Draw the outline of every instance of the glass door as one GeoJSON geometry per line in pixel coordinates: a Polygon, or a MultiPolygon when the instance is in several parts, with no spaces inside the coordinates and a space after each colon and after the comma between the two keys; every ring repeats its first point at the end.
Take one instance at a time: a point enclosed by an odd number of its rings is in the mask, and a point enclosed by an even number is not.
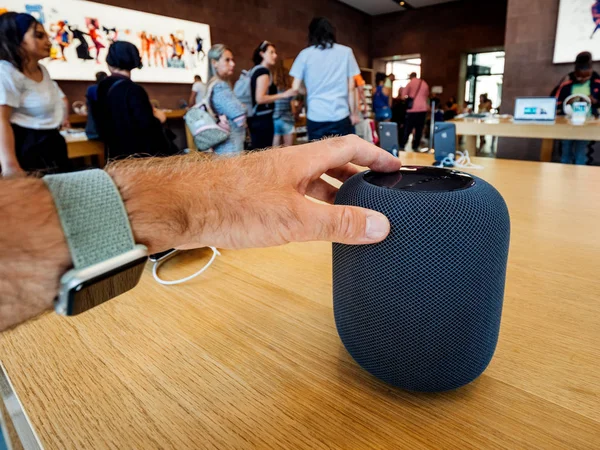
{"type": "Polygon", "coordinates": [[[467,56],[467,73],[465,91],[465,103],[473,112],[477,113],[480,96],[486,94],[492,103],[493,111],[499,111],[501,106],[504,67],[505,63],[505,52],[499,52],[473,53],[467,56]]]}

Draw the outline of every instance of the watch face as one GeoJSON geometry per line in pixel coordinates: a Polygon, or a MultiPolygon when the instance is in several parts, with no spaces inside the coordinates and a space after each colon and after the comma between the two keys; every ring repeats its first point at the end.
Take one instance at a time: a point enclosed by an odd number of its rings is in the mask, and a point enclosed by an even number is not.
{"type": "Polygon", "coordinates": [[[66,315],[77,315],[124,293],[136,286],[140,279],[148,257],[143,256],[119,267],[91,278],[85,280],[71,288],[68,293],[68,301],[66,305],[62,305],[66,310],[59,312],[66,315]]]}

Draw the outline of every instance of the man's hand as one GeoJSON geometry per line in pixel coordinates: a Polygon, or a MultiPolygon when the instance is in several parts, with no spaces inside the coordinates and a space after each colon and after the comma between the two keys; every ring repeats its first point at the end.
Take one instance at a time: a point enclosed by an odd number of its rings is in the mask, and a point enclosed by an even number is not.
{"type": "MultiPolygon", "coordinates": [[[[119,186],[137,243],[148,245],[151,254],[174,247],[185,248],[212,246],[223,248],[242,248],[274,246],[296,241],[324,240],[353,244],[367,244],[382,241],[389,234],[389,221],[380,213],[360,208],[327,204],[334,201],[337,189],[319,177],[324,174],[343,181],[360,171],[353,163],[380,171],[394,171],[400,168],[400,160],[354,136],[328,140],[297,147],[271,150],[239,157],[211,159],[199,154],[167,158],[130,159],[110,165],[107,170],[119,186]],[[327,203],[319,203],[309,200],[306,195],[327,203]]],[[[34,178],[0,180],[0,298],[0,331],[29,319],[51,308],[58,291],[60,278],[72,265],[69,251],[51,195],[42,180],[34,178]]]]}
{"type": "Polygon", "coordinates": [[[153,108],[153,114],[155,118],[159,120],[161,124],[162,124],[166,123],[167,119],[166,113],[163,111],[159,109],[155,108],[153,108]]]}
{"type": "Polygon", "coordinates": [[[288,243],[319,240],[355,244],[368,244],[382,241],[389,233],[390,227],[388,219],[380,213],[360,208],[330,205],[335,198],[338,189],[320,178],[324,173],[343,182],[361,170],[355,164],[386,172],[400,170],[401,164],[397,158],[355,136],[348,136],[285,149],[275,149],[239,157],[197,161],[189,156],[150,160],[145,164],[137,160],[127,160],[113,164],[107,169],[121,190],[137,241],[146,245],[154,252],[174,247],[187,248],[210,246],[221,248],[246,248],[276,246],[288,243]],[[329,203],[323,204],[308,200],[306,196],[329,203]]]}

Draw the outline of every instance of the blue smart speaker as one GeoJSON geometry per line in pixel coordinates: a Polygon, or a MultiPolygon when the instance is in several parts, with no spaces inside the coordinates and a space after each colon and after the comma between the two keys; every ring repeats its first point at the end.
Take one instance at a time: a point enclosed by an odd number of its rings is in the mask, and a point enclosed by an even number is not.
{"type": "Polygon", "coordinates": [[[392,232],[381,244],[362,246],[333,244],[333,288],[335,321],[341,340],[352,357],[366,370],[383,381],[410,391],[431,392],[451,390],[468,384],[481,375],[491,361],[497,344],[501,319],[510,236],[510,221],[507,206],[498,191],[482,179],[453,170],[429,167],[404,167],[400,171],[389,174],[366,172],[356,175],[344,183],[337,196],[336,204],[358,206],[379,211],[389,218],[392,232]]]}

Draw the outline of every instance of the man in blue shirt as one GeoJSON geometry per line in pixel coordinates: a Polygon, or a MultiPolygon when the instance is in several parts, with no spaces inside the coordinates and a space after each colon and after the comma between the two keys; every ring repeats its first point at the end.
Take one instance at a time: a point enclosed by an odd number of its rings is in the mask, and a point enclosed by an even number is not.
{"type": "Polygon", "coordinates": [[[307,125],[309,140],[316,140],[329,136],[342,136],[354,133],[354,125],[359,121],[354,96],[355,82],[354,77],[361,73],[351,48],[336,43],[335,29],[326,18],[314,18],[309,27],[309,46],[300,53],[293,64],[290,74],[294,78],[293,89],[298,91],[303,81],[307,91],[307,125]]]}

